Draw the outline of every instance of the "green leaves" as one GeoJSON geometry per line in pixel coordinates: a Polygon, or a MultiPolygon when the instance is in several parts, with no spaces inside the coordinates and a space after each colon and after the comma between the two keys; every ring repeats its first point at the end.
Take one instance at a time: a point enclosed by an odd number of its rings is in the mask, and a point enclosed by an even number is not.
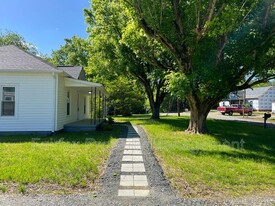
{"type": "Polygon", "coordinates": [[[76,36],[74,36],[70,39],[65,39],[65,44],[55,51],[53,51],[51,61],[54,64],[58,66],[63,65],[77,66],[81,66],[86,67],[88,64],[90,44],[85,40],[76,36]]]}
{"type": "Polygon", "coordinates": [[[14,32],[10,31],[5,31],[7,32],[0,32],[0,46],[13,45],[14,45],[34,55],[38,55],[38,52],[37,47],[30,43],[25,41],[24,37],[14,32]]]}

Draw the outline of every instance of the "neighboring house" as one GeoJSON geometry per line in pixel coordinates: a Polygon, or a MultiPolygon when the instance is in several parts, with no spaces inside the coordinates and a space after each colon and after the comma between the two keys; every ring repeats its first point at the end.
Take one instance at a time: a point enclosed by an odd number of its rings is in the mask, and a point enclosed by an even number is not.
{"type": "Polygon", "coordinates": [[[267,86],[269,87],[262,87],[250,89],[246,89],[246,91],[245,95],[246,101],[250,102],[253,106],[253,110],[254,109],[258,111],[271,111],[272,109],[272,102],[274,102],[275,100],[275,87],[271,86],[267,86]]]}
{"type": "Polygon", "coordinates": [[[228,104],[242,104],[244,98],[246,103],[250,103],[253,107],[254,110],[261,111],[272,111],[272,103],[275,102],[275,87],[273,86],[269,86],[267,87],[262,87],[250,89],[246,89],[244,94],[244,91],[240,91],[232,93],[230,93],[228,97],[224,102],[220,103],[220,105],[223,104],[227,105],[228,104]]]}
{"type": "Polygon", "coordinates": [[[92,119],[88,122],[94,126],[100,123],[106,115],[106,99],[107,93],[102,85],[98,83],[89,82],[85,80],[85,73],[81,67],[56,67],[14,46],[4,46],[0,48],[0,116],[0,132],[55,132],[63,129],[67,124],[86,119],[92,119]]]}

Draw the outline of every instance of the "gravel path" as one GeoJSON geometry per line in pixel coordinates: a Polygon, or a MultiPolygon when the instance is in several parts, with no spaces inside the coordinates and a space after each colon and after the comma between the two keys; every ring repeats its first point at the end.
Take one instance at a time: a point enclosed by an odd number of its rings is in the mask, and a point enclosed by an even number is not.
{"type": "Polygon", "coordinates": [[[228,206],[239,205],[249,205],[254,206],[258,205],[269,206],[274,206],[275,202],[275,197],[265,198],[256,198],[256,197],[237,199],[226,200],[226,201],[218,200],[214,202],[200,199],[182,199],[178,198],[175,192],[171,188],[169,183],[165,178],[161,167],[153,154],[145,132],[141,127],[136,127],[137,130],[140,137],[141,149],[149,185],[145,188],[150,190],[149,196],[143,197],[122,197],[118,196],[118,191],[121,187],[120,184],[121,168],[123,153],[126,142],[128,129],[133,129],[132,126],[125,126],[122,137],[118,141],[117,145],[113,150],[105,172],[100,181],[101,189],[97,192],[82,194],[60,195],[0,195],[0,206],[38,206],[42,205],[53,206],[63,206],[98,205],[102,206],[113,205],[155,205],[186,205],[190,206],[211,205],[224,205],[228,206]]]}

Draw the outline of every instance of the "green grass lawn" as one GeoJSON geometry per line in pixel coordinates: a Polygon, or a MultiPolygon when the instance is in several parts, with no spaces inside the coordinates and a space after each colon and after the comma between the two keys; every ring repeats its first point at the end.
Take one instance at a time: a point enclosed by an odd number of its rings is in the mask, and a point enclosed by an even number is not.
{"type": "Polygon", "coordinates": [[[188,127],[188,117],[163,117],[158,121],[148,119],[148,116],[135,116],[131,118],[116,118],[115,121],[131,121],[132,124],[139,124],[146,130],[153,149],[163,168],[166,176],[172,183],[182,197],[202,197],[206,198],[225,197],[238,197],[248,195],[275,195],[275,129],[264,129],[259,126],[242,123],[213,120],[208,120],[208,125],[211,135],[192,135],[182,132],[188,127]]]}
{"type": "Polygon", "coordinates": [[[95,185],[95,180],[101,175],[105,163],[110,154],[110,151],[116,142],[116,139],[120,133],[122,127],[116,127],[111,131],[71,133],[64,133],[48,137],[44,137],[32,135],[10,136],[0,136],[0,192],[16,192],[14,188],[16,186],[18,192],[23,192],[29,188],[39,189],[43,188],[44,192],[54,192],[51,190],[63,190],[70,192],[76,189],[92,189],[95,185]]]}

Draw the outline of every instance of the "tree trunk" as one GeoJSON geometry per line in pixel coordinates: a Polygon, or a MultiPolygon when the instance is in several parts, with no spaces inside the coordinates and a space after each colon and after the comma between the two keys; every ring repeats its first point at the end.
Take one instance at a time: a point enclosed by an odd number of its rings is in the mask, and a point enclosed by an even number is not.
{"type": "Polygon", "coordinates": [[[195,110],[191,109],[190,119],[188,129],[186,131],[190,133],[199,134],[203,134],[208,133],[208,130],[206,124],[206,119],[209,112],[204,112],[197,110],[195,110]]]}
{"type": "Polygon", "coordinates": [[[180,100],[177,96],[177,111],[179,118],[180,116],[180,100]]]}
{"type": "Polygon", "coordinates": [[[160,104],[155,104],[153,105],[155,106],[151,107],[152,113],[151,119],[160,119],[160,104]]]}
{"type": "Polygon", "coordinates": [[[190,97],[188,98],[190,109],[190,113],[191,111],[189,125],[187,130],[185,130],[189,133],[196,134],[204,134],[208,133],[207,125],[206,124],[206,120],[211,108],[211,104],[209,103],[205,103],[201,102],[198,98],[190,97]]]}

